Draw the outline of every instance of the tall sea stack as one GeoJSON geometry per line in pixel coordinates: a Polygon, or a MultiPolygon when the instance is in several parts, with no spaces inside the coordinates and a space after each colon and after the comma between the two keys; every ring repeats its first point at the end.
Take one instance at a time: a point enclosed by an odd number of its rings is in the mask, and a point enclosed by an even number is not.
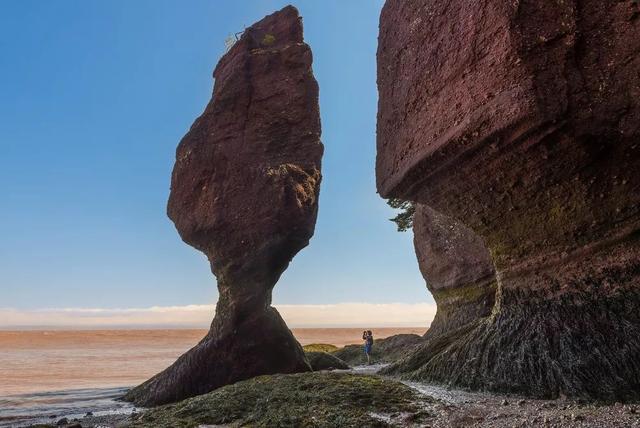
{"type": "MultiPolygon", "coordinates": [[[[477,278],[480,264],[462,276],[445,279],[460,282],[436,287],[435,299],[448,317],[435,320],[435,328],[418,351],[386,370],[403,376],[470,388],[521,393],[543,397],[570,396],[613,400],[640,399],[640,36],[640,10],[636,1],[600,0],[576,0],[561,2],[486,0],[387,0],[381,16],[378,55],[378,84],[379,88],[377,182],[380,195],[412,201],[429,208],[417,213],[416,246],[419,257],[440,229],[431,227],[435,215],[461,226],[486,247],[495,271],[495,281],[477,278]]],[[[422,266],[426,276],[435,268],[422,266]]]]}
{"type": "Polygon", "coordinates": [[[310,370],[301,347],[271,303],[272,289],[294,256],[307,245],[313,234],[317,215],[322,152],[317,83],[312,72],[312,52],[304,41],[301,18],[294,7],[288,6],[247,28],[237,42],[220,60],[214,72],[215,83],[212,100],[178,145],[167,211],[183,240],[207,255],[218,282],[219,298],[210,331],[200,343],[183,355],[170,367],[131,391],[126,398],[143,406],[167,403],[208,392],[220,386],[263,374],[300,372],[310,370]]]}

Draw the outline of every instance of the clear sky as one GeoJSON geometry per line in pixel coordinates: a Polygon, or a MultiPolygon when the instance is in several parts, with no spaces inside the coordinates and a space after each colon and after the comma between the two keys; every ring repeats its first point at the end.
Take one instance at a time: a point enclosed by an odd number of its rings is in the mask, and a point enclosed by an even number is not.
{"type": "MultiPolygon", "coordinates": [[[[225,38],[289,3],[275,0],[236,1],[88,1],[72,0],[52,2],[20,0],[0,4],[0,308],[22,311],[43,308],[130,308],[212,304],[217,298],[215,283],[204,256],[182,242],[165,212],[176,144],[211,98],[212,70],[223,51],[225,38]]],[[[398,233],[389,219],[394,213],[376,193],[374,176],[376,103],[375,56],[381,0],[310,0],[293,2],[303,15],[305,36],[314,53],[314,71],[320,87],[320,102],[325,150],[319,215],[315,235],[309,246],[296,257],[274,290],[274,304],[285,305],[353,303],[433,303],[418,270],[409,233],[398,233]]]]}

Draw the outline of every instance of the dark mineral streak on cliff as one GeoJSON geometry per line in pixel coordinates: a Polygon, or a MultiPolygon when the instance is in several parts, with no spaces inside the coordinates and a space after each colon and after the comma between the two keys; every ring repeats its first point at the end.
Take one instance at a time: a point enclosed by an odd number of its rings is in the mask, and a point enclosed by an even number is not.
{"type": "Polygon", "coordinates": [[[273,287],[296,253],[307,245],[314,232],[321,176],[320,166],[323,149],[321,142],[317,84],[312,72],[312,55],[309,46],[304,43],[301,19],[296,9],[289,6],[246,29],[240,40],[222,57],[214,72],[215,84],[212,99],[178,146],[172,178],[168,212],[183,240],[206,254],[218,281],[219,299],[210,331],[203,340],[164,371],[131,391],[126,398],[140,405],[157,405],[208,392],[220,386],[263,374],[300,372],[310,370],[302,349],[276,310],[270,306],[273,287]]]}
{"type": "MultiPolygon", "coordinates": [[[[640,25],[637,2],[610,0],[576,0],[561,2],[476,0],[472,1],[388,0],[381,15],[378,55],[378,79],[379,93],[377,179],[380,195],[414,201],[462,224],[484,241],[497,272],[491,311],[483,298],[475,305],[458,292],[462,305],[445,305],[452,319],[462,319],[464,310],[474,312],[473,321],[432,333],[419,350],[390,368],[389,372],[466,387],[514,392],[551,397],[563,395],[616,400],[640,398],[640,72],[640,25]]],[[[415,244],[419,255],[432,236],[423,237],[418,225],[415,244]]]]}

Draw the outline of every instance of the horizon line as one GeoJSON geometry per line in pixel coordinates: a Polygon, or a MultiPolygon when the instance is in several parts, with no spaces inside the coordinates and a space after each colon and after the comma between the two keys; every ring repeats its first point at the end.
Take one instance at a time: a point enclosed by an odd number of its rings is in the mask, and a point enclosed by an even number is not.
{"type": "MultiPolygon", "coordinates": [[[[203,305],[157,306],[142,308],[47,308],[34,309],[0,308],[0,331],[51,330],[73,329],[77,330],[122,329],[208,329],[215,314],[215,304],[203,305]]],[[[415,303],[388,303],[344,302],[331,304],[291,304],[273,305],[277,310],[290,328],[356,328],[368,326],[372,328],[388,328],[429,326],[436,312],[436,303],[423,302],[415,303]]]]}
{"type": "MultiPolygon", "coordinates": [[[[139,324],[135,325],[107,325],[103,326],[85,325],[16,325],[0,326],[0,332],[45,332],[54,331],[58,332],[71,331],[143,331],[166,330],[189,330],[208,331],[209,328],[198,325],[156,324],[139,324]]],[[[376,325],[354,324],[345,325],[337,324],[329,324],[315,325],[317,324],[287,326],[291,330],[320,329],[335,330],[346,329],[428,329],[430,324],[424,325],[406,324],[392,324],[376,325]]]]}

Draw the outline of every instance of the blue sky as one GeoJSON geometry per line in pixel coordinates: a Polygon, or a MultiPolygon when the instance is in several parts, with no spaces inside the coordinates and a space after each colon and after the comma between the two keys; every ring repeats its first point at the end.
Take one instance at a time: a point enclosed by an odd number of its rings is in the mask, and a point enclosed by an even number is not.
{"type": "MultiPolygon", "coordinates": [[[[0,3],[0,195],[0,307],[20,309],[83,307],[118,308],[215,303],[218,294],[205,257],[181,242],[165,211],[176,144],[209,101],[213,84],[211,73],[224,48],[224,38],[287,4],[283,1],[119,1],[89,2],[77,0],[50,2],[24,0],[0,3]]],[[[273,291],[276,305],[329,304],[344,302],[432,302],[417,267],[409,233],[398,233],[388,218],[394,214],[376,193],[374,176],[376,103],[375,64],[378,17],[383,1],[294,1],[303,16],[306,39],[314,51],[314,71],[319,84],[325,154],[318,223],[311,245],[298,254],[273,291]]]]}

